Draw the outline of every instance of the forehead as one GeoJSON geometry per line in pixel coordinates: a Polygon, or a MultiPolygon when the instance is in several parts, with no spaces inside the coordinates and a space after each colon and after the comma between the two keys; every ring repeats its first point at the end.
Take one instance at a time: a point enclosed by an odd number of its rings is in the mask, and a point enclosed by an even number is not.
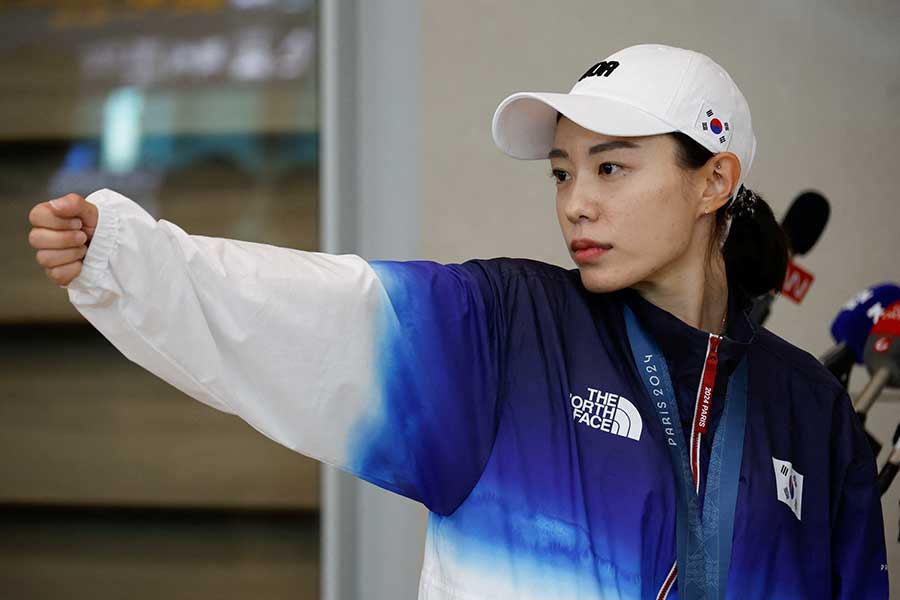
{"type": "Polygon", "coordinates": [[[606,135],[589,130],[563,116],[556,125],[553,147],[564,150],[570,154],[581,149],[585,149],[598,144],[620,141],[627,141],[636,144],[638,148],[630,150],[654,150],[665,144],[666,135],[640,136],[630,137],[606,135]]]}

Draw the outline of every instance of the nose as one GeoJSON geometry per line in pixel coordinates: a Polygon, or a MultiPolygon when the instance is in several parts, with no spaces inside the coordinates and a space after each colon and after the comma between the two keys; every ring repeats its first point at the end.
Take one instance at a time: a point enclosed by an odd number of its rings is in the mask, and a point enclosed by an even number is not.
{"type": "Polygon", "coordinates": [[[597,197],[596,189],[592,189],[587,183],[580,182],[576,179],[569,188],[566,198],[563,200],[564,204],[563,208],[566,218],[573,224],[577,224],[582,221],[596,221],[600,214],[600,204],[597,197]]]}

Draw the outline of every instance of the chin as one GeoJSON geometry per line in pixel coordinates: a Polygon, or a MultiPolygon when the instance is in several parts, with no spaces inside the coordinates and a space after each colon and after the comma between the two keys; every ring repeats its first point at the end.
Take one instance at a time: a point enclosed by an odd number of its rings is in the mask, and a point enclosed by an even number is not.
{"type": "Polygon", "coordinates": [[[637,278],[627,276],[615,270],[589,265],[579,265],[578,267],[583,286],[589,291],[595,293],[608,293],[629,287],[638,282],[637,278]]]}

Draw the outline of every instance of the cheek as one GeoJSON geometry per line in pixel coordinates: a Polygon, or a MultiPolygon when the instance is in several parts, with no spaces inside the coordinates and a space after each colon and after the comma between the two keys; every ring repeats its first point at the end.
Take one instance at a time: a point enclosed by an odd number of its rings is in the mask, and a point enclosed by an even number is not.
{"type": "Polygon", "coordinates": [[[639,195],[637,201],[631,203],[620,214],[620,238],[625,240],[629,249],[648,259],[658,259],[668,257],[681,252],[688,245],[691,228],[689,211],[685,204],[677,186],[669,184],[656,186],[639,195]]]}
{"type": "Polygon", "coordinates": [[[566,204],[567,200],[564,193],[560,193],[557,189],[555,193],[555,203],[554,205],[558,223],[561,233],[566,240],[572,233],[574,225],[572,224],[566,211],[566,204]]]}
{"type": "Polygon", "coordinates": [[[688,229],[688,224],[684,222],[684,215],[670,206],[661,206],[636,218],[632,223],[633,241],[639,245],[644,255],[659,260],[667,258],[679,253],[686,247],[688,240],[686,233],[688,229]]]}

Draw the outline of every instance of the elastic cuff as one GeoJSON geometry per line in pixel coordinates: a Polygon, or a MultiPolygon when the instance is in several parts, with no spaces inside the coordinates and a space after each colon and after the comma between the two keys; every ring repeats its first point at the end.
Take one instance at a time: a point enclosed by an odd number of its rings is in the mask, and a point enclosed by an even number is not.
{"type": "Polygon", "coordinates": [[[98,291],[98,287],[108,273],[109,260],[115,250],[118,240],[120,217],[118,209],[107,195],[108,191],[104,189],[93,193],[85,199],[98,207],[98,222],[83,262],[81,271],[77,277],[71,281],[67,287],[71,291],[87,292],[98,291]]]}

